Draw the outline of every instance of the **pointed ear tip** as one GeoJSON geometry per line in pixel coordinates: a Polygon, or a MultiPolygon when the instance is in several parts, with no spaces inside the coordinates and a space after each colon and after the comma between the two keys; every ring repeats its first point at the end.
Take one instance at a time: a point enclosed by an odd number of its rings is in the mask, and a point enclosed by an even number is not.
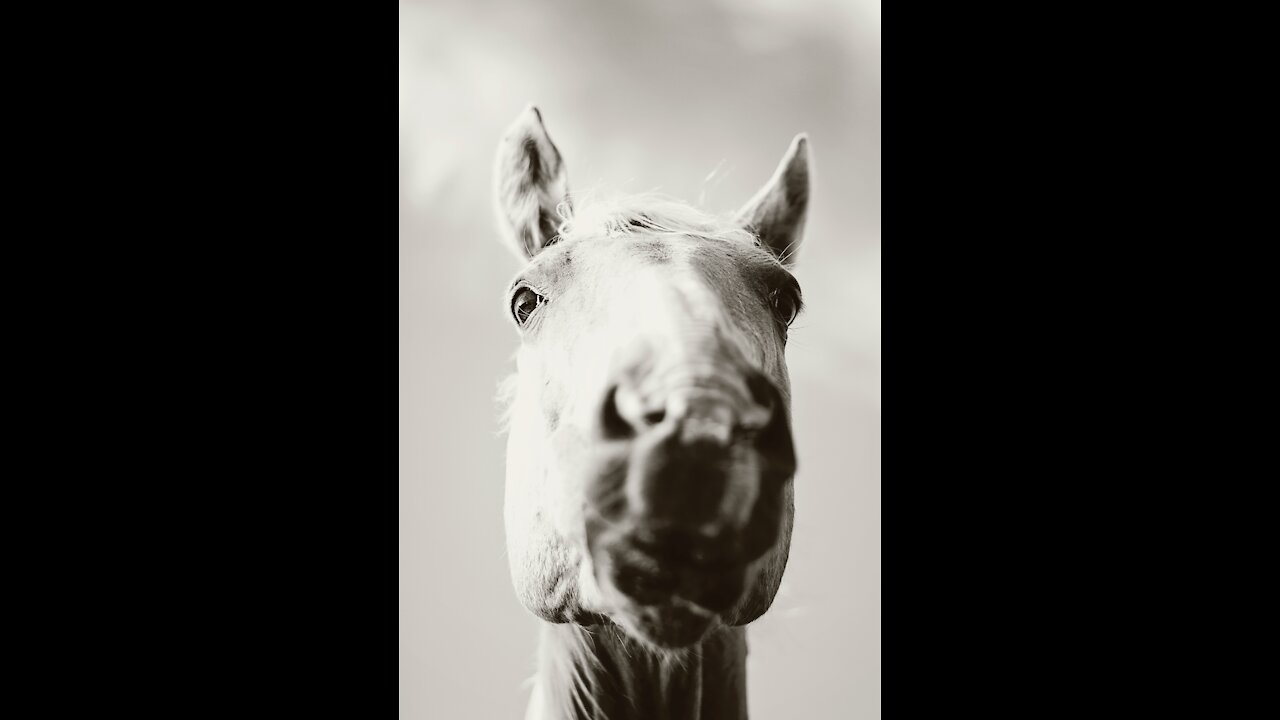
{"type": "Polygon", "coordinates": [[[785,172],[787,177],[794,180],[808,183],[810,162],[809,157],[808,133],[801,133],[795,136],[783,162],[786,168],[785,172]]]}
{"type": "Polygon", "coordinates": [[[791,144],[790,153],[798,157],[806,157],[808,152],[809,142],[809,136],[807,132],[802,132],[795,136],[791,144]]]}
{"type": "Polygon", "coordinates": [[[525,107],[514,120],[508,130],[508,134],[521,130],[529,128],[544,128],[542,117],[540,110],[534,103],[530,102],[525,107]]]}

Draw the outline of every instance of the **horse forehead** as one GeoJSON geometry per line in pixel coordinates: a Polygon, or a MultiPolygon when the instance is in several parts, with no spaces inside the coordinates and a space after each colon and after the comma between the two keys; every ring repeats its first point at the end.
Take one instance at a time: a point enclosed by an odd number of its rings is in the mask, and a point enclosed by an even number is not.
{"type": "Polygon", "coordinates": [[[654,275],[650,270],[657,268],[657,275],[671,279],[697,276],[721,296],[729,296],[742,289],[743,271],[757,261],[749,247],[736,247],[737,242],[680,235],[634,235],[621,238],[608,238],[582,241],[567,249],[559,259],[560,271],[556,274],[563,277],[570,268],[576,273],[586,273],[601,276],[610,281],[622,281],[634,274],[654,275]]]}

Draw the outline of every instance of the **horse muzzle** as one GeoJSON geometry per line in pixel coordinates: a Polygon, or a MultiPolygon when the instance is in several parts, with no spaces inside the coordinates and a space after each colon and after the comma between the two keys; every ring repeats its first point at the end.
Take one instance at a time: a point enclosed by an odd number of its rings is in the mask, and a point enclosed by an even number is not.
{"type": "Polygon", "coordinates": [[[602,592],[632,614],[632,621],[650,640],[671,648],[694,642],[742,597],[749,582],[750,565],[777,544],[783,518],[783,491],[797,467],[785,402],[777,386],[756,371],[714,372],[670,372],[661,383],[618,382],[607,391],[599,413],[599,441],[604,461],[587,484],[586,542],[602,592]]]}

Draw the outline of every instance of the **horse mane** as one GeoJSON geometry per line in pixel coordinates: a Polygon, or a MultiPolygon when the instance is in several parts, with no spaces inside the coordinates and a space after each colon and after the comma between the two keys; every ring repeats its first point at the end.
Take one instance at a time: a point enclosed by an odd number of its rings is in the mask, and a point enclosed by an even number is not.
{"type": "Polygon", "coordinates": [[[604,718],[604,711],[590,689],[603,670],[600,660],[591,649],[590,629],[574,624],[560,626],[544,625],[543,630],[545,640],[539,644],[540,657],[539,662],[540,672],[545,673],[549,672],[556,677],[570,679],[568,684],[549,683],[543,686],[546,703],[559,711],[559,718],[604,718]]]}
{"type": "MultiPolygon", "coordinates": [[[[636,703],[652,695],[653,682],[660,687],[675,673],[687,670],[692,664],[699,669],[704,648],[663,649],[630,636],[612,621],[588,627],[570,623],[543,623],[543,640],[539,645],[539,660],[541,680],[555,678],[569,682],[545,682],[541,688],[543,703],[559,712],[555,717],[603,720],[607,715],[607,708],[603,707],[597,697],[602,692],[609,697],[605,704],[623,703],[633,710],[641,709],[636,703]],[[612,677],[606,663],[613,669],[612,677]]],[[[706,640],[717,645],[734,643],[733,629],[722,629],[706,640]]],[[[723,668],[735,677],[742,670],[737,664],[723,668]]]]}

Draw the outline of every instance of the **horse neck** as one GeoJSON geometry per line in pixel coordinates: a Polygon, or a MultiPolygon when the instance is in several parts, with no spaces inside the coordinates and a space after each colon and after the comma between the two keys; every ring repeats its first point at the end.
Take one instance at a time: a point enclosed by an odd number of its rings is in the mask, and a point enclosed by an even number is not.
{"type": "Polygon", "coordinates": [[[543,623],[538,672],[526,720],[649,720],[663,717],[672,720],[746,720],[746,640],[744,627],[718,628],[697,647],[672,655],[659,655],[626,636],[618,626],[608,623],[588,628],[579,625],[543,623]]]}

